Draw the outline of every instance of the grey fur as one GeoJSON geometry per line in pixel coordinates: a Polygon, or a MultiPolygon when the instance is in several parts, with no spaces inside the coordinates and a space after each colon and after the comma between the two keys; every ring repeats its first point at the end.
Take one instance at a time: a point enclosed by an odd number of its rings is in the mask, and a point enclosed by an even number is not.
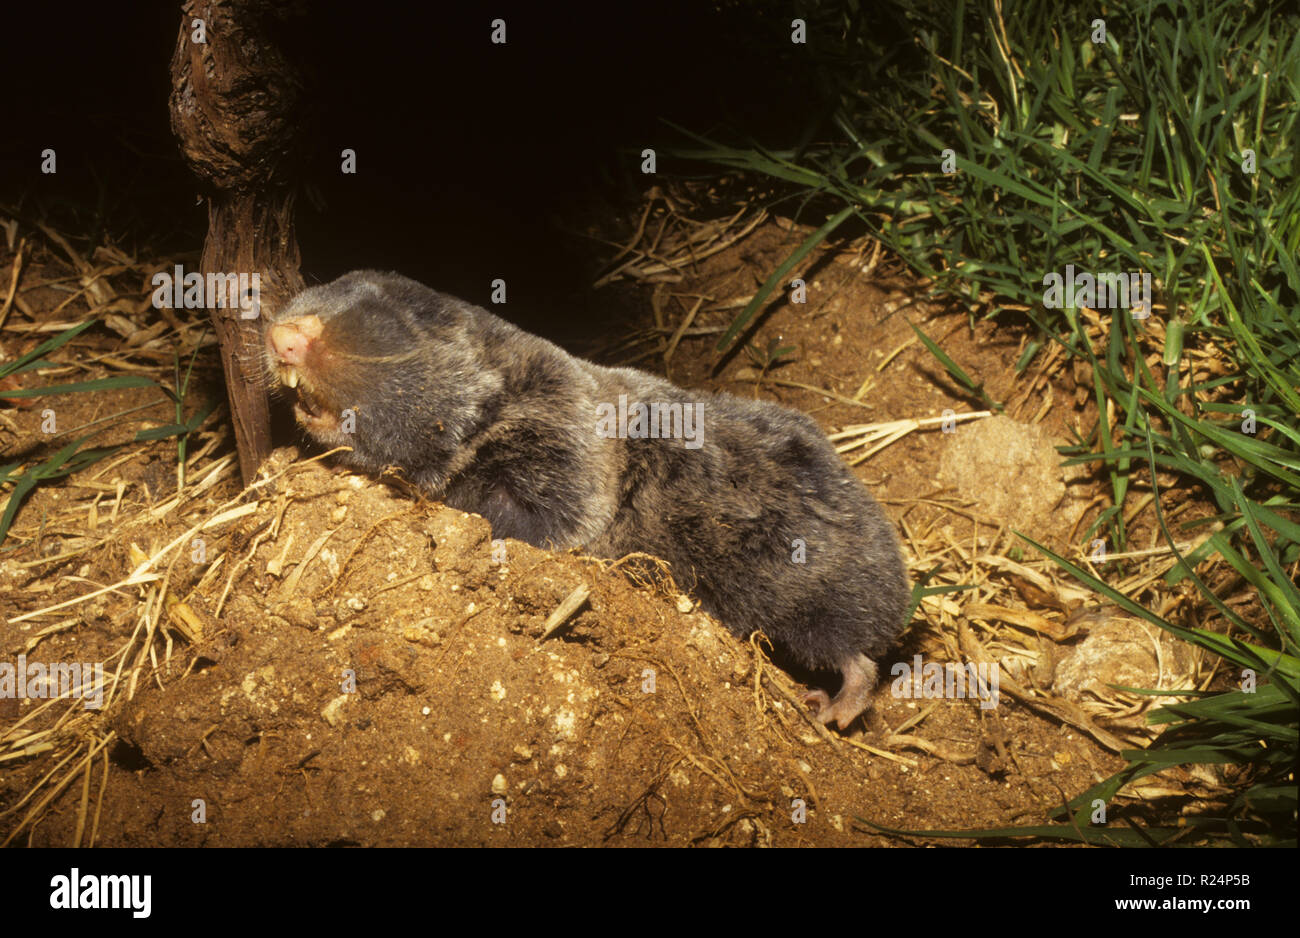
{"type": "Polygon", "coordinates": [[[809,693],[823,722],[833,719],[843,728],[868,705],[878,660],[899,636],[910,593],[895,534],[884,514],[809,417],[775,404],[680,388],[642,371],[603,367],[574,357],[486,311],[392,273],[357,271],[298,294],[272,321],[280,344],[267,339],[269,373],[284,379],[286,354],[298,357],[299,420],[321,444],[353,446],[349,462],[371,472],[398,465],[407,477],[454,507],[484,515],[496,536],[517,538],[539,546],[582,547],[593,555],[614,558],[641,551],[668,560],[676,581],[740,636],[759,628],[809,669],[839,669],[845,677],[839,697],[809,693]],[[702,435],[693,449],[683,438],[611,438],[597,416],[616,408],[621,394],[633,403],[702,406],[702,435]],[[295,330],[311,315],[319,318],[320,335],[294,348],[295,330]],[[354,411],[355,427],[347,434],[336,424],[346,408],[354,411]],[[803,563],[794,562],[801,541],[803,563]]]}

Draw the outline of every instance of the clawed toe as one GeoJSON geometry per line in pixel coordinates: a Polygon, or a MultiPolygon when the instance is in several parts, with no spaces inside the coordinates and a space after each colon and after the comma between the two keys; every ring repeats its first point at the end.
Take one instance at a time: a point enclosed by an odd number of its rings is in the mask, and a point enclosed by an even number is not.
{"type": "Polygon", "coordinates": [[[839,696],[831,698],[827,692],[820,690],[813,690],[802,695],[802,701],[806,704],[812,706],[813,716],[825,726],[834,721],[841,730],[845,729],[858,714],[861,710],[853,710],[851,706],[839,696]]]}
{"type": "Polygon", "coordinates": [[[827,692],[820,690],[813,690],[803,694],[801,698],[802,702],[806,705],[811,705],[815,715],[825,724],[826,720],[821,717],[828,711],[832,704],[831,699],[827,692]]]}

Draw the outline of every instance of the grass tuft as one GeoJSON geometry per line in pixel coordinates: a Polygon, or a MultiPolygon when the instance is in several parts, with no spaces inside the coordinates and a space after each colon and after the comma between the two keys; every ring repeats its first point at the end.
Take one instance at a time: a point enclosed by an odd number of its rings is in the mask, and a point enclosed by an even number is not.
{"type": "MultiPolygon", "coordinates": [[[[822,240],[863,226],[927,280],[935,296],[963,300],[971,316],[1028,319],[1038,333],[1015,365],[1020,373],[1053,344],[1088,367],[1097,422],[1063,456],[1103,470],[1111,501],[1087,533],[1123,549],[1135,482],[1152,489],[1163,538],[1179,559],[1166,576],[1167,588],[1189,581],[1213,618],[1202,627],[1169,621],[1059,554],[1028,542],[1101,597],[1218,656],[1229,668],[1231,690],[1183,692],[1188,702],[1159,707],[1148,719],[1164,729],[1149,748],[1123,752],[1129,766],[1060,807],[1063,825],[948,834],[997,838],[1029,835],[1117,845],[1180,842],[1295,843],[1297,740],[1300,730],[1300,429],[1300,19],[1288,3],[1121,1],[1104,13],[1056,0],[1006,19],[997,0],[951,4],[930,0],[867,5],[848,0],[834,29],[822,28],[808,47],[825,77],[828,120],[805,128],[798,148],[785,151],[693,135],[676,155],[769,177],[807,200],[816,229],[772,275],[718,343],[732,343],[787,274],[822,240]],[[1185,818],[1175,827],[1102,828],[1091,822],[1093,806],[1145,775],[1192,762],[1234,765],[1237,795],[1219,815],[1185,818]],[[1070,266],[1089,272],[1150,275],[1150,304],[1048,302],[1046,277],[1070,266]],[[1182,499],[1194,495],[1213,501],[1217,515],[1170,529],[1158,477],[1172,473],[1182,499]],[[1201,571],[1225,563],[1259,600],[1252,616],[1229,605],[1222,577],[1212,584],[1201,571]],[[1219,528],[1185,556],[1177,553],[1177,535],[1197,523],[1219,528]]],[[[983,397],[982,387],[918,329],[921,340],[966,390],[983,397]]]]}

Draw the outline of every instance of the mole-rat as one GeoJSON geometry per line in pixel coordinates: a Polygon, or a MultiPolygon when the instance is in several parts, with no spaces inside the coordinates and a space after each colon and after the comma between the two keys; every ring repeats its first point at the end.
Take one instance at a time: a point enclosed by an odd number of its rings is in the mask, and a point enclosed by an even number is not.
{"type": "Polygon", "coordinates": [[[901,632],[910,593],[896,535],[876,501],[842,461],[811,417],[773,403],[683,388],[637,369],[604,367],[578,358],[487,311],[394,273],[360,270],[303,291],[270,318],[264,337],[269,377],[292,391],[297,422],[322,445],[352,447],[346,461],[371,473],[393,466],[445,504],[487,518],[495,538],[509,537],[550,548],[580,547],[591,555],[615,559],[640,551],[668,562],[676,582],[741,637],[759,628],[801,664],[815,670],[839,670],[843,679],[835,698],[819,689],[805,695],[820,721],[845,728],[869,706],[881,658],[901,632]]]}

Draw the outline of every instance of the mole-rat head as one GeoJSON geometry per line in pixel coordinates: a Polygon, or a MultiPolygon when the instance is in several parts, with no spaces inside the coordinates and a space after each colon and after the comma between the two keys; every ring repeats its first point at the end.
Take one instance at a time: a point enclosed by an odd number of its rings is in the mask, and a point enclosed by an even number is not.
{"type": "Polygon", "coordinates": [[[420,375],[426,372],[425,350],[435,341],[429,332],[429,322],[416,314],[401,289],[412,282],[394,275],[358,270],[332,282],[303,291],[270,319],[265,330],[264,361],[267,376],[292,397],[295,418],[310,435],[328,446],[351,446],[358,461],[375,465],[396,461],[392,456],[418,428],[420,375]]]}

